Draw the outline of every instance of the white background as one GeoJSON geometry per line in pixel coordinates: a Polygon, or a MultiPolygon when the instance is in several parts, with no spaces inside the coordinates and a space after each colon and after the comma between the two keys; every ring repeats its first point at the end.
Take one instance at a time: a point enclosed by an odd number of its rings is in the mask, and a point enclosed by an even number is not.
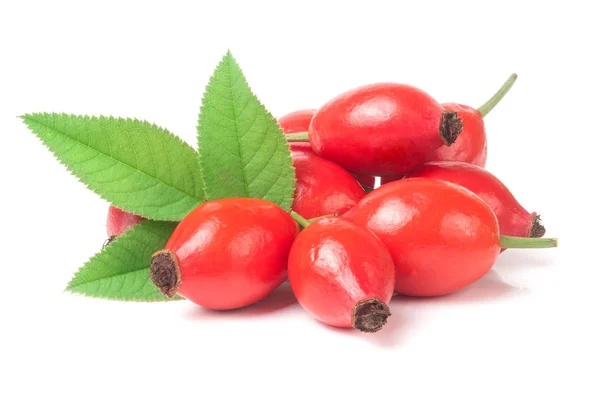
{"type": "Polygon", "coordinates": [[[0,9],[0,146],[1,180],[0,389],[2,398],[122,399],[229,398],[403,398],[526,399],[551,395],[576,399],[598,398],[598,320],[600,264],[597,256],[598,186],[599,108],[598,15],[589,1],[542,2],[372,1],[363,2],[201,2],[71,2],[2,2],[0,9]],[[40,111],[137,117],[161,124],[193,144],[202,91],[215,65],[230,47],[258,96],[276,116],[304,107],[317,107],[341,91],[366,83],[381,81],[407,82],[422,88],[442,102],[455,101],[479,107],[513,71],[520,75],[510,94],[486,119],[489,138],[489,169],[504,181],[527,209],[543,214],[547,235],[561,238],[558,250],[508,251],[500,257],[494,270],[477,284],[454,295],[435,299],[394,298],[389,326],[375,336],[329,328],[311,319],[296,303],[286,286],[261,304],[234,312],[214,313],[185,302],[165,304],[131,304],[90,299],[62,293],[71,276],[104,242],[107,204],[70,176],[15,116],[40,111]]]}

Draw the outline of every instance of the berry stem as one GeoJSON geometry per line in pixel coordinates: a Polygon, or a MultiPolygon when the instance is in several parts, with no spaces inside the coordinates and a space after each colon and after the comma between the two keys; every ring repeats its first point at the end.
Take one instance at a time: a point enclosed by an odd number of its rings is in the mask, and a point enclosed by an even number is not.
{"type": "Polygon", "coordinates": [[[511,248],[553,248],[558,246],[558,239],[554,238],[528,238],[500,235],[500,243],[501,247],[506,249],[511,248]]]}
{"type": "Polygon", "coordinates": [[[513,73],[505,82],[495,94],[485,103],[478,108],[481,115],[481,117],[485,117],[502,99],[509,91],[515,82],[518,76],[516,73],[513,73]]]}
{"type": "Polygon", "coordinates": [[[294,211],[293,210],[290,214],[295,221],[304,228],[305,228],[309,226],[311,222],[306,219],[299,214],[294,211]]]}
{"type": "Polygon", "coordinates": [[[300,132],[296,133],[286,134],[285,137],[288,142],[309,142],[309,137],[308,132],[300,132]]]}

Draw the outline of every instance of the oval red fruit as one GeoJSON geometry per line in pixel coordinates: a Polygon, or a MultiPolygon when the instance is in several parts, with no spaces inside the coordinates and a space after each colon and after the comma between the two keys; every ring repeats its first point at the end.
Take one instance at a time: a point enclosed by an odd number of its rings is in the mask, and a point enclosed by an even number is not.
{"type": "Polygon", "coordinates": [[[111,205],[108,211],[106,229],[110,241],[116,238],[135,225],[146,219],[142,217],[128,212],[118,208],[111,205]]]}
{"type": "Polygon", "coordinates": [[[487,137],[483,118],[497,105],[510,90],[518,76],[513,73],[489,100],[477,109],[465,105],[454,103],[450,103],[442,104],[443,109],[456,112],[463,122],[463,129],[460,135],[451,147],[442,146],[430,155],[429,161],[458,161],[473,164],[481,167],[485,167],[487,156],[487,137]]]}
{"type": "Polygon", "coordinates": [[[291,216],[276,205],[264,200],[248,198],[231,198],[204,203],[195,209],[181,221],[166,244],[165,249],[155,253],[152,259],[150,273],[152,281],[165,295],[172,297],[176,293],[202,306],[212,309],[233,309],[249,305],[265,297],[285,280],[288,253],[299,228],[291,216]]]}
{"type": "MultiPolygon", "coordinates": [[[[287,114],[277,119],[285,135],[286,134],[303,132],[307,132],[313,116],[316,110],[314,109],[302,109],[287,114]]],[[[292,152],[307,154],[313,154],[310,143],[306,142],[294,142],[289,144],[292,152]]]]}
{"type": "Polygon", "coordinates": [[[459,185],[473,192],[487,203],[493,210],[498,220],[500,233],[504,235],[523,237],[542,237],[545,233],[545,229],[541,223],[539,215],[534,212],[530,213],[522,207],[507,187],[496,177],[485,169],[471,164],[459,162],[432,162],[425,165],[409,174],[408,177],[421,177],[441,180],[459,185]]]}
{"type": "Polygon", "coordinates": [[[341,214],[347,211],[357,203],[365,194],[364,190],[353,176],[337,164],[314,155],[299,155],[294,157],[293,162],[295,169],[297,182],[292,209],[304,217],[309,219],[330,214],[341,214]]]}
{"type": "MultiPolygon", "coordinates": [[[[289,113],[279,118],[279,123],[282,129],[285,134],[305,132],[309,131],[309,126],[316,109],[305,109],[289,113]]],[[[314,153],[309,142],[293,142],[289,144],[292,155],[294,157],[301,155],[310,155],[314,153]]],[[[370,188],[373,188],[375,183],[375,176],[352,174],[358,182],[370,188]]]]}
{"type": "Polygon", "coordinates": [[[500,241],[497,220],[491,208],[472,192],[451,183],[421,178],[410,178],[386,184],[367,195],[344,216],[355,224],[369,229],[377,235],[386,246],[394,261],[396,273],[396,291],[402,294],[414,296],[436,296],[454,292],[478,280],[490,270],[500,251],[500,241]]]}
{"type": "Polygon", "coordinates": [[[366,332],[374,332],[382,328],[390,314],[388,305],[393,293],[394,281],[394,266],[389,253],[379,239],[369,231],[340,218],[326,217],[313,222],[298,235],[290,251],[288,272],[291,286],[298,301],[314,318],[329,325],[340,327],[353,327],[366,332]]]}
{"type": "Polygon", "coordinates": [[[487,141],[485,128],[483,118],[478,110],[468,106],[454,103],[446,103],[442,105],[444,109],[456,112],[463,123],[463,130],[452,146],[441,146],[432,153],[429,158],[430,161],[460,161],[470,163],[481,167],[485,166],[487,159],[487,141]]]}
{"type": "Polygon", "coordinates": [[[424,91],[408,85],[392,83],[379,83],[353,89],[336,97],[320,108],[314,115],[309,128],[309,139],[313,150],[316,154],[335,162],[351,172],[377,176],[399,175],[407,172],[424,163],[432,152],[443,144],[449,145],[455,141],[462,129],[462,124],[456,113],[443,110],[442,106],[424,91]]]}

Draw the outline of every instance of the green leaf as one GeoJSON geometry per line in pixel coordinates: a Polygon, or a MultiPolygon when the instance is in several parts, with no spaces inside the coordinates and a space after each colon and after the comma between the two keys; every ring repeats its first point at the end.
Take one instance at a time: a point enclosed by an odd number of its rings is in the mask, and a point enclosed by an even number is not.
{"type": "Polygon", "coordinates": [[[92,190],[117,207],[153,220],[180,220],[204,200],[203,184],[197,154],[193,148],[166,130],[144,121],[109,117],[96,117],[40,113],[21,116],[27,125],[69,170],[92,190]]]}
{"type": "Polygon", "coordinates": [[[179,296],[170,299],[162,294],[154,285],[149,277],[149,272],[151,257],[157,251],[163,248],[174,229],[176,224],[168,222],[144,221],[119,236],[101,251],[91,258],[75,275],[68,285],[66,290],[71,292],[93,297],[127,301],[144,301],[149,302],[158,301],[181,300],[179,296]]]}
{"type": "Polygon", "coordinates": [[[231,197],[253,197],[268,200],[289,211],[293,200],[295,179],[289,147],[281,129],[275,118],[271,115],[252,92],[239,66],[229,51],[219,64],[210,80],[203,98],[198,125],[198,139],[206,196],[210,200],[231,197]]]}

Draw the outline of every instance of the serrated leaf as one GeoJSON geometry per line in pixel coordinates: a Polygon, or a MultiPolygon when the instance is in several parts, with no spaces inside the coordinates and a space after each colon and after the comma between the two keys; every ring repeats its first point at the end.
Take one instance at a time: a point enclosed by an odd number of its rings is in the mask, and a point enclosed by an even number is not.
{"type": "Polygon", "coordinates": [[[166,130],[144,121],[109,117],[96,117],[40,113],[21,116],[25,123],[69,170],[92,190],[117,207],[153,220],[180,220],[204,200],[203,184],[197,153],[193,148],[166,130]]]}
{"type": "Polygon", "coordinates": [[[275,118],[271,115],[252,92],[239,66],[229,51],[219,64],[210,80],[203,98],[198,125],[198,140],[206,197],[210,200],[231,197],[252,197],[270,200],[289,212],[293,199],[295,179],[289,147],[281,129],[275,118]]]}
{"type": "Polygon", "coordinates": [[[143,301],[147,302],[177,300],[183,299],[178,296],[170,299],[162,294],[154,285],[149,277],[149,272],[151,257],[157,251],[163,248],[174,229],[176,224],[168,222],[144,221],[119,236],[101,251],[91,258],[75,275],[68,285],[66,290],[71,292],[93,297],[127,301],[143,301]]]}

